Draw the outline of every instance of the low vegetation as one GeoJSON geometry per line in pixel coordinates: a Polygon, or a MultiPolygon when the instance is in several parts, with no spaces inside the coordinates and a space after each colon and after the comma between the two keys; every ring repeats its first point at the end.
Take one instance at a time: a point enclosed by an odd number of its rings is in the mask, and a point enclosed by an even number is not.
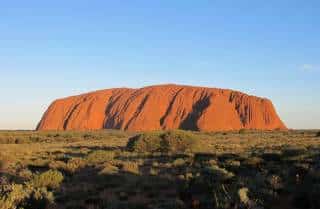
{"type": "Polygon", "coordinates": [[[115,130],[107,130],[105,131],[93,131],[89,132],[83,131],[78,132],[74,131],[66,131],[62,132],[58,131],[49,131],[39,132],[21,131],[17,132],[15,131],[1,131],[0,136],[0,144],[27,144],[40,142],[44,143],[45,142],[74,142],[86,140],[102,140],[106,138],[117,138],[121,139],[126,138],[132,134],[115,130]]]}
{"type": "Polygon", "coordinates": [[[54,189],[59,188],[60,185],[64,178],[62,173],[58,171],[53,170],[49,170],[45,172],[40,174],[36,174],[33,178],[30,183],[36,188],[41,188],[46,187],[44,188],[54,189]]]}
{"type": "Polygon", "coordinates": [[[56,188],[60,183],[63,177],[61,174],[57,175],[58,173],[53,171],[49,171],[42,174],[36,175],[34,179],[31,181],[26,182],[22,184],[13,183],[9,184],[6,178],[2,176],[0,187],[0,209],[22,209],[44,208],[48,208],[54,205],[54,198],[53,193],[48,189],[52,188],[56,188]]]}
{"type": "Polygon", "coordinates": [[[116,154],[112,151],[100,150],[96,150],[98,151],[94,151],[87,155],[86,159],[89,164],[97,164],[109,161],[112,161],[115,155],[116,154]]]}
{"type": "Polygon", "coordinates": [[[194,151],[200,147],[200,138],[196,135],[190,132],[177,130],[175,131],[159,132],[143,133],[135,136],[129,139],[127,146],[129,150],[137,152],[168,152],[181,153],[194,151]]]}
{"type": "Polygon", "coordinates": [[[320,209],[320,142],[317,131],[288,131],[264,132],[245,130],[246,131],[205,133],[184,131],[169,131],[138,133],[130,133],[109,130],[111,131],[91,132],[0,132],[0,209],[126,209],[147,208],[170,209],[174,208],[187,209],[207,209],[211,208],[224,209],[259,209],[278,209],[282,208],[305,209],[320,209]]]}

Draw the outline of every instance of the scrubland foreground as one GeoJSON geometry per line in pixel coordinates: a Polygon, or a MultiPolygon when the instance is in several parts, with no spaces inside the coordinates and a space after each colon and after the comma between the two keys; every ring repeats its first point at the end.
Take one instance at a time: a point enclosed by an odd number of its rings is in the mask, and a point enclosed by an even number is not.
{"type": "Polygon", "coordinates": [[[140,133],[133,133],[109,130],[94,132],[34,132],[30,131],[0,132],[0,209],[105,209],[144,209],[213,208],[296,209],[320,209],[320,134],[316,131],[300,131],[266,132],[248,131],[211,133],[179,131],[140,133]]]}

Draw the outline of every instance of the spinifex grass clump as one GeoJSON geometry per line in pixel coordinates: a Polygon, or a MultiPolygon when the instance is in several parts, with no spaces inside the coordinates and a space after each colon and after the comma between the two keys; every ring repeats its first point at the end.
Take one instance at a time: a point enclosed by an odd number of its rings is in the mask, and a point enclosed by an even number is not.
{"type": "Polygon", "coordinates": [[[59,187],[64,178],[64,177],[61,172],[54,170],[50,170],[43,173],[35,175],[31,182],[32,185],[37,188],[46,187],[46,188],[55,189],[59,187]]]}
{"type": "Polygon", "coordinates": [[[153,132],[140,134],[129,139],[129,141],[127,144],[127,148],[132,151],[139,152],[176,152],[181,153],[196,150],[200,145],[200,140],[197,135],[190,132],[185,131],[175,130],[176,131],[158,132],[153,132]]]}
{"type": "Polygon", "coordinates": [[[113,151],[103,150],[96,150],[98,151],[94,151],[89,154],[86,159],[89,164],[96,164],[106,162],[113,160],[115,153],[113,151]]]}
{"type": "Polygon", "coordinates": [[[54,205],[54,200],[53,191],[50,190],[58,189],[63,179],[63,175],[58,171],[50,170],[43,173],[34,175],[33,179],[22,184],[10,183],[6,181],[2,181],[0,185],[0,209],[15,209],[19,208],[30,209],[34,208],[43,209],[52,208],[54,205]]]}
{"type": "Polygon", "coordinates": [[[16,208],[33,209],[33,208],[42,209],[53,208],[54,204],[54,197],[52,192],[48,191],[46,187],[38,188],[34,187],[29,184],[12,184],[4,185],[0,184],[0,208],[3,209],[18,209],[16,208]]]}

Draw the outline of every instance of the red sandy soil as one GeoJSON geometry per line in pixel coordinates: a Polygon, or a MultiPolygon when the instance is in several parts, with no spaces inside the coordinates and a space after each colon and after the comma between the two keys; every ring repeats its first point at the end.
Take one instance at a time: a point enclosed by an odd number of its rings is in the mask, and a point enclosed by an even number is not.
{"type": "Polygon", "coordinates": [[[136,89],[123,88],[102,90],[80,95],[56,100],[50,106],[43,116],[37,128],[39,130],[82,130],[117,129],[135,131],[143,131],[177,129],[208,131],[234,130],[247,129],[268,130],[281,129],[286,129],[285,125],[279,118],[271,101],[267,99],[248,95],[237,91],[213,88],[198,87],[175,85],[159,85],[136,89]]]}

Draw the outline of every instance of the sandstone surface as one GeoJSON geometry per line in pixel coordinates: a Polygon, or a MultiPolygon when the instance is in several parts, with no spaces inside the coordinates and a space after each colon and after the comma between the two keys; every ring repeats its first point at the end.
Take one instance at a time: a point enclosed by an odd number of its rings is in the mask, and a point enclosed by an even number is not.
{"type": "Polygon", "coordinates": [[[275,109],[271,101],[267,99],[249,95],[236,91],[225,89],[174,85],[157,85],[138,89],[120,88],[102,90],[56,100],[52,103],[44,114],[36,129],[39,130],[84,130],[117,129],[135,131],[143,131],[177,129],[208,131],[237,130],[244,129],[271,130],[280,129],[286,129],[286,127],[277,114],[275,109]]]}

